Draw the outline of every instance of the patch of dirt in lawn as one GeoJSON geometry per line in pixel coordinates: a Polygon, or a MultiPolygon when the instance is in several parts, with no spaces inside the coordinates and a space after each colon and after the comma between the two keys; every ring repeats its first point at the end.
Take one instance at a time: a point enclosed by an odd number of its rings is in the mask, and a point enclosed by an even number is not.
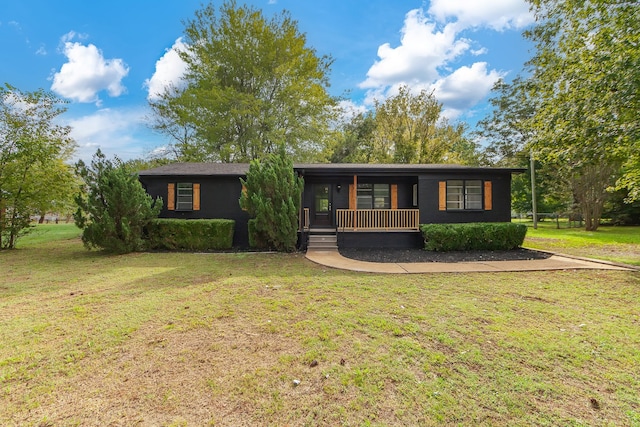
{"type": "Polygon", "coordinates": [[[526,249],[520,248],[512,250],[500,251],[457,251],[441,252],[429,251],[418,249],[345,249],[341,248],[339,251],[344,257],[363,261],[389,263],[439,262],[446,263],[483,261],[537,260],[549,258],[552,254],[526,249]]]}
{"type": "Polygon", "coordinates": [[[48,400],[28,413],[28,419],[48,419],[55,425],[65,425],[79,419],[82,425],[206,425],[247,426],[264,424],[259,415],[277,413],[278,398],[289,402],[322,396],[322,368],[312,367],[304,363],[299,342],[280,333],[273,335],[266,325],[253,325],[243,322],[241,318],[223,318],[209,326],[199,326],[189,331],[188,325],[175,325],[188,328],[183,331],[167,329],[167,324],[148,325],[135,333],[130,341],[111,354],[98,356],[95,360],[82,360],[81,374],[64,382],[48,400]],[[300,385],[293,384],[294,379],[302,380],[300,385]]]}
{"type": "Polygon", "coordinates": [[[563,240],[561,239],[556,238],[540,237],[531,237],[527,236],[526,239],[527,241],[542,242],[560,242],[563,240]]]}
{"type": "Polygon", "coordinates": [[[627,244],[621,245],[613,245],[609,244],[605,245],[592,245],[577,247],[568,247],[558,246],[551,243],[546,247],[548,250],[575,256],[600,259],[621,262],[634,263],[634,261],[640,260],[640,245],[627,244]]]}
{"type": "Polygon", "coordinates": [[[626,245],[622,246],[610,245],[601,245],[599,246],[590,246],[588,249],[589,253],[593,254],[595,256],[604,256],[620,258],[640,259],[640,245],[626,245]]]}

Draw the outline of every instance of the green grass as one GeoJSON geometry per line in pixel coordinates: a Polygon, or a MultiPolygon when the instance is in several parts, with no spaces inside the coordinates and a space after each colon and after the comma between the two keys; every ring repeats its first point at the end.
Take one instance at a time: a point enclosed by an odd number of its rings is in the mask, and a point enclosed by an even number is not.
{"type": "Polygon", "coordinates": [[[543,221],[538,224],[538,229],[534,229],[530,221],[524,245],[529,248],[542,249],[573,255],[588,257],[640,266],[640,226],[600,226],[596,232],[588,232],[581,228],[568,228],[566,222],[561,224],[561,229],[556,228],[556,223],[551,221],[543,221]]]}
{"type": "Polygon", "coordinates": [[[0,253],[0,343],[0,425],[444,425],[640,425],[640,294],[640,276],[637,272],[593,271],[411,275],[377,275],[337,271],[312,264],[299,254],[223,254],[145,253],[117,256],[85,251],[77,238],[69,240],[62,232],[49,242],[24,240],[20,249],[0,253]]]}
{"type": "Polygon", "coordinates": [[[67,240],[76,238],[81,235],[81,230],[73,223],[61,223],[59,224],[39,224],[29,229],[27,234],[19,238],[17,245],[19,247],[33,247],[47,242],[59,240],[67,240]]]}

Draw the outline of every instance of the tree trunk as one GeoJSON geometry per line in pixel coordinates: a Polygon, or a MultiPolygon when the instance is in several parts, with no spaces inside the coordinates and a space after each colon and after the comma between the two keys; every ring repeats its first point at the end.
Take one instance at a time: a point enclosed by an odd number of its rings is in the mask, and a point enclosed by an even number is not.
{"type": "Polygon", "coordinates": [[[604,164],[596,165],[589,165],[577,170],[571,181],[575,197],[579,204],[584,218],[586,231],[596,231],[600,223],[604,202],[607,196],[607,188],[612,181],[614,167],[610,164],[608,165],[604,164]]]}

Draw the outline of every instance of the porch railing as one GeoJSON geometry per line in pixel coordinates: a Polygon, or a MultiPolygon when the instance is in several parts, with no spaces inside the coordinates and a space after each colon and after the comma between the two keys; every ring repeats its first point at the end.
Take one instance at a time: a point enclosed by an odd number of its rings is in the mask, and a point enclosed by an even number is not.
{"type": "Polygon", "coordinates": [[[364,231],[369,230],[419,230],[419,209],[362,209],[364,210],[336,209],[336,226],[339,231],[351,230],[355,231],[360,230],[364,231]]]}

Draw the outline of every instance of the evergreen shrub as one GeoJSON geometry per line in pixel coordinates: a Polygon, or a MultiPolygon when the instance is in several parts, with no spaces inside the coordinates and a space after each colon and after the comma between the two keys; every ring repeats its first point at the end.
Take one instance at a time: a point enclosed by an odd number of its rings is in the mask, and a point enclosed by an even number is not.
{"type": "Polygon", "coordinates": [[[151,220],[157,217],[162,207],[162,199],[149,196],[140,183],[136,174],[131,173],[123,162],[116,157],[112,162],[99,149],[88,166],[81,159],[76,165],[77,172],[84,182],[82,190],[75,198],[78,208],[74,215],[75,224],[82,230],[82,241],[87,249],[100,248],[108,252],[123,254],[146,249],[143,238],[143,230],[151,220]]]}
{"type": "Polygon", "coordinates": [[[526,225],[511,223],[463,223],[459,224],[422,224],[420,228],[425,242],[425,249],[432,251],[454,251],[477,250],[509,250],[517,248],[523,244],[527,229],[526,225]]]}
{"type": "Polygon", "coordinates": [[[257,227],[257,219],[253,218],[248,221],[248,236],[249,244],[250,248],[259,249],[269,249],[269,245],[265,239],[263,233],[258,232],[257,227]]]}
{"type": "Polygon", "coordinates": [[[252,160],[245,179],[239,179],[244,189],[239,200],[241,208],[247,211],[252,218],[249,222],[249,242],[251,247],[265,249],[274,249],[278,251],[290,252],[295,250],[298,238],[297,233],[302,190],[304,185],[303,179],[295,173],[292,162],[282,148],[278,153],[272,153],[259,160],[252,160]]]}

